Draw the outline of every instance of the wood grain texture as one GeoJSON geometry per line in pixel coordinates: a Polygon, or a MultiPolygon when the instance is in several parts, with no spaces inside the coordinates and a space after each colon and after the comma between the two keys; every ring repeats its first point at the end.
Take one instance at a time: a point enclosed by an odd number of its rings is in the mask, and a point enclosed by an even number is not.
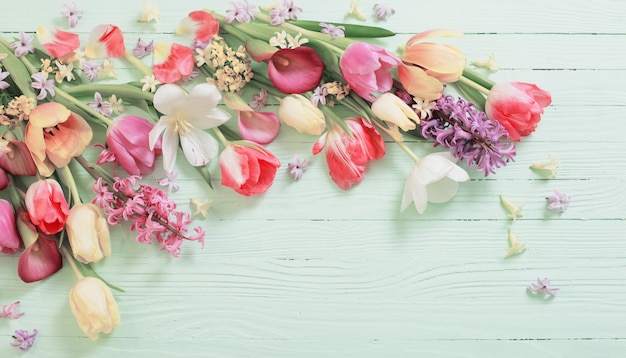
{"type": "MultiPolygon", "coordinates": [[[[185,242],[180,260],[172,259],[155,246],[138,244],[126,226],[112,227],[113,255],[95,265],[97,272],[127,292],[114,294],[122,312],[122,325],[95,343],[83,336],[68,307],[68,292],[75,279],[68,267],[44,281],[26,285],[16,277],[17,256],[0,256],[0,306],[18,300],[25,315],[18,320],[0,319],[0,356],[65,357],[529,357],[626,357],[626,240],[626,167],[624,141],[626,126],[626,58],[625,37],[626,7],[619,1],[538,1],[456,0],[426,3],[387,2],[398,11],[389,21],[378,23],[370,17],[366,24],[388,27],[399,35],[377,42],[393,51],[414,33],[431,28],[452,28],[467,33],[463,38],[448,41],[466,52],[469,61],[482,60],[493,51],[501,69],[490,76],[495,81],[531,81],[550,91],[554,98],[536,132],[519,144],[516,160],[486,178],[470,167],[471,181],[462,184],[456,197],[447,204],[431,204],[422,216],[411,207],[400,213],[401,196],[412,161],[390,141],[385,159],[369,164],[364,182],[346,192],[337,188],[329,178],[324,157],[310,155],[315,138],[285,128],[269,148],[283,163],[272,188],[264,195],[246,198],[219,184],[221,176],[217,163],[210,163],[215,191],[178,157],[180,190],[171,195],[181,209],[188,210],[190,198],[215,200],[208,219],[193,221],[208,232],[205,248],[185,242]],[[31,351],[23,355],[7,345],[15,329],[39,329],[40,335],[31,351]],[[547,212],[546,198],[555,188],[572,195],[572,206],[562,215],[547,212]],[[547,160],[550,153],[562,160],[556,179],[544,179],[529,169],[530,164],[547,160]],[[546,299],[527,292],[526,285],[545,276],[561,289],[554,299],[546,299]],[[290,180],[286,166],[297,152],[313,163],[300,182],[290,180]],[[509,228],[529,248],[519,256],[504,259],[509,228]],[[511,223],[499,202],[500,194],[515,203],[525,202],[522,217],[511,223]]],[[[159,24],[137,23],[143,1],[110,0],[105,3],[76,2],[86,12],[75,29],[84,41],[95,24],[114,23],[124,31],[129,49],[140,37],[162,42],[187,41],[171,33],[182,17],[191,11],[206,7],[224,13],[230,2],[188,0],[177,2],[153,0],[163,12],[159,24]]],[[[66,20],[59,15],[64,1],[22,1],[3,8],[0,35],[10,39],[20,31],[33,33],[38,25],[54,25],[67,30],[66,20]]],[[[294,2],[305,9],[302,19],[342,21],[351,1],[294,2]]],[[[137,80],[142,76],[123,61],[114,61],[121,81],[137,80]]],[[[421,156],[434,150],[431,142],[409,137],[406,144],[421,156]]],[[[89,176],[77,175],[83,198],[92,198],[89,176]]],[[[154,185],[165,173],[159,168],[145,180],[154,185]]],[[[374,1],[360,1],[361,8],[370,15],[374,1]]],[[[86,157],[94,159],[97,151],[88,149],[86,157]]],[[[96,130],[96,139],[103,139],[103,130],[96,130]]]]}

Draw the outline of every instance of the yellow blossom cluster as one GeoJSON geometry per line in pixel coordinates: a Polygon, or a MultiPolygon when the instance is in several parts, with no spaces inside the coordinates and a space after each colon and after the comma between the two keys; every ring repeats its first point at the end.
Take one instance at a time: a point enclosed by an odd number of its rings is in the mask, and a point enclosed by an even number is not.
{"type": "Polygon", "coordinates": [[[205,64],[212,70],[213,74],[213,78],[207,78],[207,81],[214,83],[219,90],[240,94],[245,86],[253,78],[253,72],[250,65],[250,60],[243,46],[241,46],[235,51],[226,44],[221,37],[216,36],[207,46],[204,50],[200,49],[196,49],[196,61],[199,68],[205,64]]]}
{"type": "Polygon", "coordinates": [[[4,106],[0,106],[0,124],[4,125],[9,126],[10,129],[14,129],[19,123],[24,120],[28,120],[30,113],[35,107],[35,102],[33,98],[29,98],[23,95],[16,97],[7,104],[6,109],[4,106]]]}
{"type": "MultiPolygon", "coordinates": [[[[350,86],[337,81],[330,82],[323,84],[326,88],[328,95],[334,95],[337,100],[341,100],[349,94],[350,90],[350,86]]],[[[328,105],[332,107],[334,105],[333,101],[329,101],[328,105]]]]}

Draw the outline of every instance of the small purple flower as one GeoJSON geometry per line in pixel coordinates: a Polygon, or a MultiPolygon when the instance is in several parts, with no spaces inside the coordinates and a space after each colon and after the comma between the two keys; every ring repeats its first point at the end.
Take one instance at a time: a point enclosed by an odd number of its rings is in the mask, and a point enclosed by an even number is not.
{"type": "Polygon", "coordinates": [[[154,42],[153,40],[148,43],[139,38],[137,42],[136,46],[133,50],[133,54],[138,58],[142,58],[148,54],[153,52],[154,48],[154,42]]]}
{"type": "Polygon", "coordinates": [[[289,20],[297,20],[297,13],[299,13],[303,11],[303,9],[299,7],[295,7],[293,3],[293,0],[283,0],[283,4],[284,8],[286,8],[289,20]]]}
{"type": "Polygon", "coordinates": [[[31,87],[35,89],[39,89],[40,91],[39,95],[36,97],[38,100],[42,100],[47,97],[49,93],[51,97],[55,97],[54,84],[54,79],[47,79],[47,76],[43,72],[38,72],[30,76],[35,81],[31,83],[31,87]]]}
{"type": "Polygon", "coordinates": [[[282,7],[276,8],[276,7],[270,10],[270,14],[271,18],[270,24],[274,26],[278,26],[283,24],[286,19],[288,19],[289,14],[286,8],[282,7]]]}
{"type": "Polygon", "coordinates": [[[107,101],[103,101],[101,94],[99,92],[95,92],[94,97],[94,102],[88,102],[87,104],[93,109],[97,112],[107,117],[111,116],[112,112],[111,103],[107,101]]]}
{"type": "Polygon", "coordinates": [[[195,40],[191,43],[190,47],[192,50],[192,51],[196,52],[197,49],[204,51],[210,42],[210,40],[206,42],[204,42],[199,40],[195,40]]]}
{"type": "Polygon", "coordinates": [[[19,40],[14,42],[10,44],[10,47],[15,49],[15,56],[20,57],[29,53],[34,53],[34,45],[32,44],[33,38],[33,34],[27,34],[20,30],[19,35],[19,40]]]}
{"type": "Polygon", "coordinates": [[[77,25],[78,21],[83,15],[83,11],[78,9],[75,3],[73,1],[72,4],[63,4],[65,10],[61,11],[61,15],[67,18],[68,18],[69,26],[73,28],[77,25]]]}
{"type": "Polygon", "coordinates": [[[382,21],[396,13],[394,12],[396,11],[389,6],[390,5],[377,3],[373,7],[374,10],[376,14],[377,19],[382,21]]]}
{"type": "Polygon", "coordinates": [[[11,319],[17,319],[23,315],[24,315],[24,312],[16,313],[14,312],[17,307],[19,303],[19,301],[17,301],[8,306],[7,305],[3,305],[0,310],[0,317],[7,317],[11,319]]]}
{"type": "Polygon", "coordinates": [[[268,93],[266,89],[262,88],[259,94],[254,94],[253,97],[253,101],[249,103],[250,107],[255,108],[257,112],[258,111],[261,111],[267,103],[268,97],[269,97],[268,93]]]}
{"type": "Polygon", "coordinates": [[[328,94],[327,86],[323,85],[319,85],[321,86],[316,87],[311,97],[311,101],[313,105],[317,107],[319,102],[323,105],[327,104],[326,103],[326,98],[328,94]]]}
{"type": "Polygon", "coordinates": [[[293,180],[300,180],[303,174],[308,168],[310,164],[306,158],[301,158],[297,153],[294,157],[293,161],[288,163],[288,168],[290,172],[291,176],[293,180]]]}
{"type": "Polygon", "coordinates": [[[555,211],[559,211],[559,213],[563,213],[569,207],[571,199],[567,194],[561,192],[554,188],[554,195],[545,198],[548,200],[548,210],[555,211]]]}
{"type": "Polygon", "coordinates": [[[322,33],[330,35],[332,40],[333,40],[337,37],[345,37],[345,32],[344,34],[345,27],[343,26],[336,26],[332,24],[324,23],[323,22],[319,25],[323,28],[319,31],[322,33]]]}
{"type": "Polygon", "coordinates": [[[239,23],[246,23],[250,22],[250,20],[255,18],[255,13],[256,9],[255,6],[248,3],[248,0],[244,0],[243,2],[231,2],[233,9],[226,10],[226,14],[225,21],[229,23],[236,19],[239,23]]]}
{"type": "Polygon", "coordinates": [[[84,74],[88,79],[89,81],[93,81],[97,78],[99,73],[102,69],[103,67],[102,63],[96,60],[86,60],[88,61],[83,61],[81,65],[81,68],[84,74]]]}
{"type": "Polygon", "coordinates": [[[6,89],[10,86],[8,82],[4,81],[10,74],[8,71],[3,71],[5,72],[0,72],[0,89],[6,89]]]}
{"type": "Polygon", "coordinates": [[[529,290],[534,293],[541,293],[546,295],[555,296],[559,288],[549,287],[550,283],[550,282],[547,277],[543,279],[537,278],[537,281],[532,283],[528,286],[528,290],[529,290]]]}
{"type": "Polygon", "coordinates": [[[31,334],[26,330],[19,329],[15,331],[15,335],[12,335],[16,342],[14,343],[10,343],[11,346],[18,348],[23,351],[27,351],[34,343],[34,341],[38,333],[36,329],[33,330],[33,334],[31,334]]]}
{"type": "Polygon", "coordinates": [[[170,172],[172,173],[167,173],[167,176],[163,178],[159,181],[159,185],[163,186],[167,186],[167,189],[168,193],[175,192],[179,190],[179,186],[177,183],[178,176],[178,172],[174,171],[170,172]]]}

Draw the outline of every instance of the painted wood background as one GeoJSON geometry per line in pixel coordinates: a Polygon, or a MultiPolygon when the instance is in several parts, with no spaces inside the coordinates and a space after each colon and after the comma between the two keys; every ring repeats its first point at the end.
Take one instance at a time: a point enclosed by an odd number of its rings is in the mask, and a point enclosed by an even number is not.
{"type": "MultiPolygon", "coordinates": [[[[387,1],[397,12],[387,22],[377,23],[372,13],[373,0],[360,0],[360,7],[369,17],[366,24],[384,26],[400,34],[378,43],[393,51],[412,34],[431,28],[453,28],[467,35],[451,42],[466,52],[469,61],[483,60],[493,52],[501,69],[491,76],[496,81],[531,81],[552,93],[553,100],[536,132],[520,144],[516,161],[486,178],[470,169],[472,180],[462,185],[458,194],[449,204],[431,205],[423,216],[411,208],[399,213],[400,199],[412,161],[391,142],[385,159],[369,165],[365,181],[347,192],[337,188],[329,179],[324,158],[309,155],[314,138],[285,128],[270,148],[283,163],[273,187],[263,196],[243,197],[219,185],[220,173],[214,162],[211,167],[216,188],[212,191],[181,159],[177,164],[181,189],[172,195],[181,208],[188,209],[190,198],[215,200],[208,218],[199,222],[209,233],[205,248],[186,242],[180,260],[172,259],[154,246],[137,244],[122,226],[113,230],[113,255],[95,266],[101,275],[127,291],[115,294],[122,313],[122,325],[95,343],[83,336],[68,306],[68,291],[75,281],[69,266],[43,282],[25,285],[16,275],[17,257],[0,256],[0,305],[19,300],[25,315],[18,320],[0,319],[0,356],[65,357],[455,357],[626,357],[626,168],[624,140],[626,129],[626,3],[615,0],[522,1],[458,0],[425,2],[387,1]],[[14,329],[35,329],[41,332],[32,349],[24,354],[9,346],[14,329]],[[527,284],[545,276],[561,289],[555,299],[538,298],[526,291],[527,284]],[[545,198],[556,188],[572,196],[572,206],[562,215],[548,213],[545,198]],[[527,168],[534,162],[546,161],[550,153],[562,160],[556,179],[546,180],[527,168]],[[292,182],[285,168],[295,153],[308,157],[313,163],[300,182],[292,182]],[[515,202],[525,202],[524,216],[511,225],[499,203],[499,194],[515,202]],[[508,228],[529,247],[523,254],[504,260],[508,228]]],[[[230,5],[225,1],[150,1],[159,6],[162,15],[160,23],[138,23],[143,1],[75,1],[86,13],[74,30],[84,39],[95,24],[114,23],[125,32],[129,48],[140,38],[187,43],[171,32],[188,12],[206,7],[223,13],[230,5]]],[[[0,35],[10,39],[19,31],[34,32],[38,24],[69,28],[60,14],[64,1],[7,1],[1,8],[0,35]]],[[[351,2],[344,0],[294,1],[305,10],[299,18],[342,22],[351,2]]],[[[138,80],[141,76],[122,61],[115,63],[121,80],[138,80]]],[[[431,143],[411,141],[409,146],[422,156],[432,150],[431,143]]],[[[157,171],[148,179],[155,183],[164,173],[157,171]]]]}

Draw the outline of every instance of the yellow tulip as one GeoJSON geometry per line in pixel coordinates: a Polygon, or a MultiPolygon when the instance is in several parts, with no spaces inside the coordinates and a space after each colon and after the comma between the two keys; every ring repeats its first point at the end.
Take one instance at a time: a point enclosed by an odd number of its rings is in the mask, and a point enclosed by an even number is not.
{"type": "Polygon", "coordinates": [[[101,211],[96,205],[89,203],[79,203],[72,207],[66,222],[66,229],[70,245],[72,249],[74,257],[79,261],[83,263],[97,262],[105,256],[110,256],[111,252],[110,235],[107,221],[101,211]]]}
{"type": "Polygon", "coordinates": [[[110,333],[114,327],[118,326],[120,321],[120,315],[118,307],[110,288],[105,285],[101,280],[94,277],[82,277],[71,289],[69,295],[70,307],[81,329],[87,337],[94,341],[99,338],[99,333],[110,333]]]}
{"type": "Polygon", "coordinates": [[[416,128],[416,124],[420,122],[419,118],[413,109],[394,94],[388,92],[381,95],[372,103],[371,108],[375,115],[382,120],[386,122],[395,124],[403,130],[406,131],[412,130],[416,128]]]}
{"type": "Polygon", "coordinates": [[[318,135],[322,134],[326,127],[326,124],[324,115],[320,109],[313,105],[313,103],[305,97],[301,95],[291,95],[283,98],[281,101],[278,114],[281,121],[292,127],[301,133],[305,133],[313,135],[318,135]]]}

